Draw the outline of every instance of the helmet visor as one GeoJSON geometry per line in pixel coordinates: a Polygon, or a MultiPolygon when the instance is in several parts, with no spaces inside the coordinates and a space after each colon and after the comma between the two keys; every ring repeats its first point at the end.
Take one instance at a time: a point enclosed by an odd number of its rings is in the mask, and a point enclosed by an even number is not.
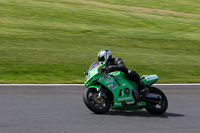
{"type": "Polygon", "coordinates": [[[103,61],[104,63],[105,59],[106,51],[101,51],[98,56],[98,60],[101,61],[103,61]]]}
{"type": "Polygon", "coordinates": [[[104,56],[100,57],[99,59],[100,63],[102,60],[104,63],[105,59],[104,56]]]}

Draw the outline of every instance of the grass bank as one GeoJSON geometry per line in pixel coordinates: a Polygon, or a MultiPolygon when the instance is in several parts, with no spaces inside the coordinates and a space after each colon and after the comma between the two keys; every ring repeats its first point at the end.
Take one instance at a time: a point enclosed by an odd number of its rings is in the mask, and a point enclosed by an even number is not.
{"type": "Polygon", "coordinates": [[[148,0],[132,1],[126,0],[122,2],[114,0],[42,0],[0,0],[0,83],[83,83],[84,79],[83,70],[88,68],[93,61],[95,61],[98,51],[104,48],[109,48],[114,56],[122,58],[129,69],[135,69],[140,75],[147,74],[158,74],[160,83],[167,83],[200,82],[200,11],[198,7],[200,7],[199,1],[195,0],[174,0],[173,2],[166,0],[146,1],[148,0]]]}

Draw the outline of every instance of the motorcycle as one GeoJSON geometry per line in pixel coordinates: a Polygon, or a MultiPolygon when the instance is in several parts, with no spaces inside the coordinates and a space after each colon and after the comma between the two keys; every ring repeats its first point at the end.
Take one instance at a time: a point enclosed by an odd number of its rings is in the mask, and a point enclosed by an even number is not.
{"type": "Polygon", "coordinates": [[[104,66],[104,64],[105,63],[96,61],[90,66],[88,71],[84,69],[84,74],[86,75],[84,84],[86,88],[86,89],[83,95],[83,100],[85,104],[88,108],[89,109],[95,113],[99,114],[103,114],[107,112],[111,109],[130,110],[134,110],[141,109],[145,108],[149,113],[159,115],[163,114],[167,109],[168,107],[168,101],[166,96],[161,90],[157,88],[152,86],[159,78],[156,74],[152,75],[143,75],[141,78],[144,83],[148,88],[150,90],[145,94],[139,97],[138,91],[137,89],[138,85],[134,82],[131,81],[127,79],[124,73],[120,71],[116,71],[105,74],[102,74],[102,71],[109,71],[104,68],[100,70],[99,69],[99,68],[104,66]]]}

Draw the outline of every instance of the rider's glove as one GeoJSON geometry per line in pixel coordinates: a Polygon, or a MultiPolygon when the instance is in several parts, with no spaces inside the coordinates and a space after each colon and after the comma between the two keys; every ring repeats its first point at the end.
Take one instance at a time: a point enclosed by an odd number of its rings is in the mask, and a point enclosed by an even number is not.
{"type": "Polygon", "coordinates": [[[114,71],[116,67],[115,65],[112,65],[108,66],[109,71],[114,71]]]}

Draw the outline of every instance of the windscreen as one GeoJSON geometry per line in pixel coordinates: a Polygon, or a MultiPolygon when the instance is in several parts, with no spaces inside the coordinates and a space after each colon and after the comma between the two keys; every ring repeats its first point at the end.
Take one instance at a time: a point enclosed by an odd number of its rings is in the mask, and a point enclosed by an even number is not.
{"type": "Polygon", "coordinates": [[[89,72],[90,71],[95,67],[99,65],[99,62],[97,61],[93,63],[92,64],[89,68],[89,72]]]}

